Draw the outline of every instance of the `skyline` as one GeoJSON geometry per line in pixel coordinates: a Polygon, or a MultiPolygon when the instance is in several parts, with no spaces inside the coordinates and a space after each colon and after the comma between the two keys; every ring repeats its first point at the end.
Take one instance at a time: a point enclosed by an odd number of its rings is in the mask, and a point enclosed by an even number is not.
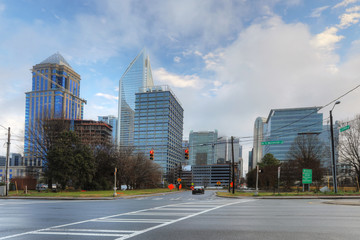
{"type": "MultiPolygon", "coordinates": [[[[11,152],[19,152],[23,145],[20,138],[24,133],[25,92],[31,91],[31,68],[53,54],[59,51],[81,77],[81,97],[89,101],[84,110],[84,119],[97,120],[97,116],[117,115],[117,95],[119,80],[129,64],[145,46],[149,54],[155,85],[169,85],[179,99],[184,109],[184,137],[188,138],[190,130],[199,131],[216,129],[223,135],[239,137],[253,136],[254,123],[257,117],[266,117],[271,109],[323,106],[345,93],[359,84],[357,66],[360,61],[360,38],[359,34],[360,0],[332,1],[303,1],[299,0],[283,1],[184,1],[180,4],[175,1],[81,1],[20,1],[0,0],[0,66],[0,79],[3,91],[0,101],[0,125],[11,128],[14,136],[11,152]]],[[[352,118],[359,113],[356,103],[360,101],[359,89],[343,97],[333,113],[335,120],[344,120],[352,118]]],[[[245,154],[253,143],[246,139],[242,143],[245,154]]],[[[324,119],[328,118],[331,106],[323,109],[324,119]]],[[[2,143],[6,141],[6,129],[0,131],[2,143]]]]}

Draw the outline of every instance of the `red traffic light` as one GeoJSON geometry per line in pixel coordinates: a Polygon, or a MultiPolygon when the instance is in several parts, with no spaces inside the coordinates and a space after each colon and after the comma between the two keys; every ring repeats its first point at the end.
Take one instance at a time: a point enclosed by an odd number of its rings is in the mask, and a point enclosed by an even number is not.
{"type": "Polygon", "coordinates": [[[189,149],[185,149],[185,153],[189,154],[187,153],[189,153],[189,149]]]}
{"type": "Polygon", "coordinates": [[[150,150],[150,154],[154,154],[154,150],[150,150]]]}

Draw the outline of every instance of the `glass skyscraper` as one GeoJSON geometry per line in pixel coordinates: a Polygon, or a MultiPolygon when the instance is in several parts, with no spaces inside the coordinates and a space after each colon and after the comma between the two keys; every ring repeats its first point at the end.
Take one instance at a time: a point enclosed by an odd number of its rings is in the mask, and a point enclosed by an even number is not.
{"type": "Polygon", "coordinates": [[[119,146],[132,146],[134,141],[134,128],[135,106],[135,93],[139,92],[139,88],[153,87],[153,81],[151,67],[149,59],[145,49],[140,52],[140,53],[130,64],[121,78],[119,82],[119,91],[118,114],[118,118],[117,137],[116,141],[119,146]]]}
{"type": "Polygon", "coordinates": [[[254,134],[253,147],[252,162],[251,169],[254,169],[259,162],[261,162],[263,154],[263,146],[260,144],[265,140],[263,139],[266,122],[266,118],[259,117],[255,120],[254,129],[254,134]]]}
{"type": "MultiPolygon", "coordinates": [[[[303,134],[314,134],[318,135],[322,133],[323,129],[323,113],[318,113],[319,107],[309,107],[307,108],[275,109],[271,110],[266,123],[266,132],[264,137],[264,141],[268,144],[263,146],[264,151],[263,154],[272,153],[274,157],[281,161],[288,160],[287,155],[294,140],[298,135],[303,134]]],[[[253,152],[253,160],[255,154],[253,152]]]]}
{"type": "Polygon", "coordinates": [[[164,175],[184,159],[184,154],[182,146],[183,130],[183,109],[180,103],[177,99],[175,95],[168,86],[154,86],[140,89],[139,93],[135,94],[136,98],[135,102],[134,139],[134,144],[137,152],[144,152],[148,158],[150,150],[154,150],[154,161],[162,167],[164,175]]]}
{"type": "Polygon", "coordinates": [[[41,166],[42,164],[41,160],[36,157],[37,153],[39,150],[38,146],[35,142],[36,134],[40,134],[38,124],[40,120],[53,119],[83,119],[83,109],[86,101],[80,98],[80,75],[76,73],[64,58],[59,53],[55,53],[37,65],[33,66],[32,73],[32,91],[26,93],[25,128],[24,157],[24,162],[25,166],[41,166]]]}
{"type": "MultiPolygon", "coordinates": [[[[205,165],[216,164],[216,146],[218,135],[217,129],[213,131],[201,131],[197,132],[191,131],[189,135],[189,165],[205,165]]],[[[228,151],[224,150],[224,161],[226,161],[225,156],[228,151]]]]}

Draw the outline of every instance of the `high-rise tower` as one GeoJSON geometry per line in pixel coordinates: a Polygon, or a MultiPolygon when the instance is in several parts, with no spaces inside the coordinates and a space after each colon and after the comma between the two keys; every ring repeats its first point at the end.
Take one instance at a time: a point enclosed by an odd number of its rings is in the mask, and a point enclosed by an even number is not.
{"type": "Polygon", "coordinates": [[[26,93],[25,131],[24,154],[24,162],[25,166],[42,166],[41,160],[37,157],[40,150],[37,141],[33,138],[39,138],[39,128],[38,124],[40,120],[53,119],[83,119],[83,108],[86,101],[80,98],[80,75],[76,73],[60,53],[56,53],[33,67],[32,72],[32,91],[26,93]]]}
{"type": "Polygon", "coordinates": [[[117,141],[116,141],[119,146],[129,146],[133,145],[134,141],[134,128],[135,106],[135,93],[139,92],[139,88],[153,87],[153,81],[151,68],[150,61],[145,49],[143,49],[140,53],[130,64],[121,78],[119,82],[118,122],[117,133],[117,141]]]}
{"type": "Polygon", "coordinates": [[[135,128],[134,143],[137,152],[145,152],[147,155],[152,149],[154,152],[154,161],[160,165],[165,173],[179,165],[184,158],[184,153],[182,150],[183,126],[183,109],[178,99],[168,86],[155,86],[141,89],[136,95],[135,128]]]}

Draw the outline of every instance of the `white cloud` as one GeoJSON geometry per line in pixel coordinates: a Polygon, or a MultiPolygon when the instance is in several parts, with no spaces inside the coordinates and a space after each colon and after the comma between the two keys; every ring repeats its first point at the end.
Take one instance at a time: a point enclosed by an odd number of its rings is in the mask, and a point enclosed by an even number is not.
{"type": "Polygon", "coordinates": [[[318,34],[313,38],[311,42],[313,46],[319,49],[327,51],[332,51],[335,49],[335,45],[339,42],[345,37],[343,36],[337,35],[338,29],[335,27],[331,27],[329,28],[328,28],[324,31],[323,32],[318,34]]]}
{"type": "Polygon", "coordinates": [[[350,4],[358,2],[360,0],[343,0],[343,1],[335,5],[333,8],[345,7],[349,5],[350,4]]]}
{"type": "Polygon", "coordinates": [[[348,27],[359,22],[360,17],[360,13],[353,12],[355,13],[348,13],[344,14],[339,17],[340,19],[340,24],[338,26],[343,29],[348,27]]]}
{"type": "Polygon", "coordinates": [[[322,6],[324,7],[320,7],[313,10],[310,16],[310,17],[317,18],[321,16],[322,12],[329,8],[329,6],[322,6]]]}
{"type": "Polygon", "coordinates": [[[185,75],[183,76],[172,73],[167,72],[164,68],[161,68],[153,70],[154,80],[155,78],[157,82],[161,82],[163,84],[168,85],[179,88],[184,88],[188,87],[193,88],[201,88],[202,86],[201,79],[196,75],[195,74],[191,75],[185,75]]]}
{"type": "Polygon", "coordinates": [[[360,11],[360,6],[354,6],[354,7],[346,9],[346,12],[356,12],[360,11]]]}
{"type": "Polygon", "coordinates": [[[117,96],[109,95],[111,94],[100,93],[96,93],[95,96],[102,97],[109,100],[118,100],[118,97],[117,96]]]}
{"type": "Polygon", "coordinates": [[[179,63],[180,63],[181,59],[181,58],[177,56],[175,57],[174,58],[174,62],[179,63]]]}

